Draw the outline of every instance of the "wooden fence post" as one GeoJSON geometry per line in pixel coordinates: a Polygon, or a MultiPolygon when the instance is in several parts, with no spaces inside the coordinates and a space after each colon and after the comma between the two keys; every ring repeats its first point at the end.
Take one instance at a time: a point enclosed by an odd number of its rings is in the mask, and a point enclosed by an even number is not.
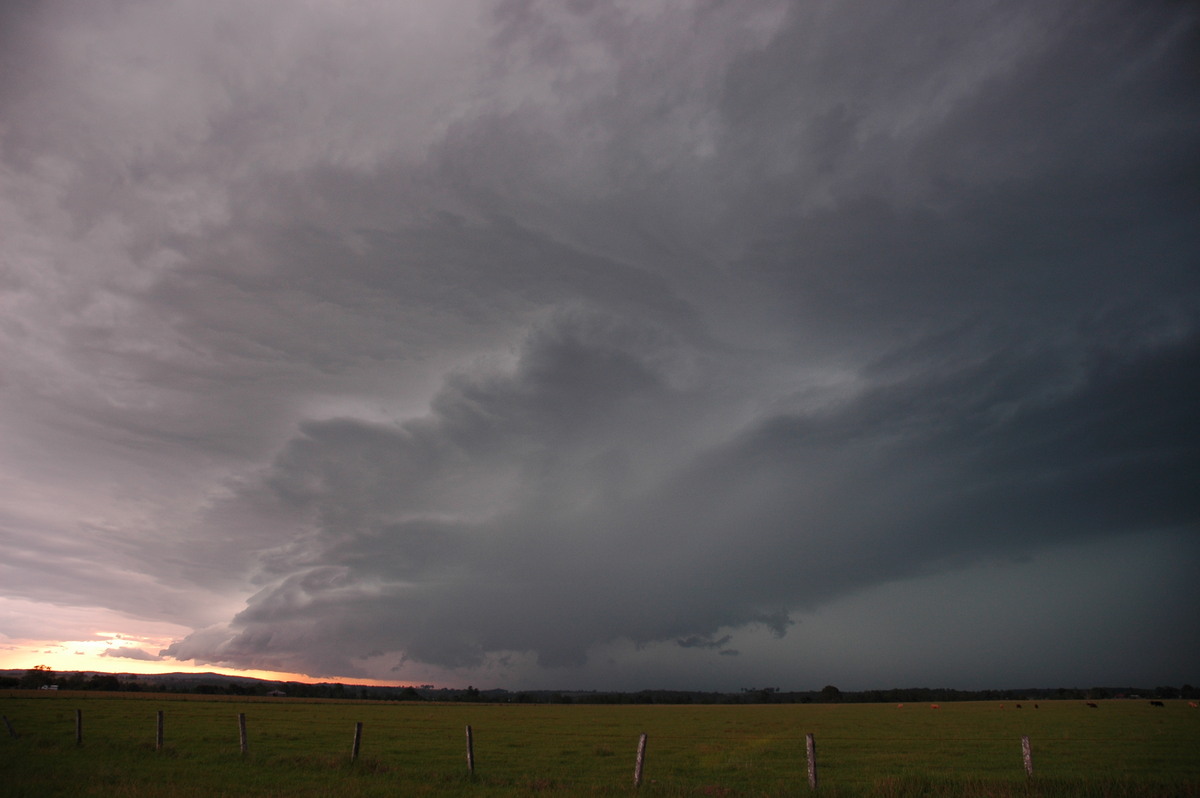
{"type": "Polygon", "coordinates": [[[362,722],[356,722],[352,750],[351,760],[352,762],[356,761],[359,755],[362,732],[363,724],[362,722]]]}
{"type": "Polygon", "coordinates": [[[634,784],[635,788],[640,787],[642,782],[647,740],[647,734],[643,732],[640,736],[636,754],[634,776],[634,784]]]}
{"type": "Polygon", "coordinates": [[[14,739],[20,738],[9,720],[6,716],[1,716],[3,717],[3,721],[10,735],[14,739]]]}
{"type": "Polygon", "coordinates": [[[806,736],[806,747],[808,778],[810,789],[815,791],[818,786],[817,766],[815,740],[814,734],[808,733],[806,736]]]}
{"type": "Polygon", "coordinates": [[[157,713],[156,744],[156,751],[162,751],[164,740],[164,711],[160,710],[157,713]]]}
{"type": "Polygon", "coordinates": [[[241,755],[245,755],[248,751],[248,747],[246,725],[246,718],[244,713],[238,713],[239,736],[240,750],[241,755]]]}
{"type": "Polygon", "coordinates": [[[1021,741],[1024,767],[1028,777],[1033,777],[1033,765],[1030,738],[1027,736],[1022,736],[1021,741]]]}
{"type": "Polygon", "coordinates": [[[82,721],[82,711],[79,709],[75,709],[75,716],[76,745],[82,745],[83,732],[82,721]]]}
{"type": "Polygon", "coordinates": [[[474,776],[475,770],[475,766],[473,744],[473,734],[471,725],[466,725],[466,749],[467,763],[469,775],[474,776]]]}

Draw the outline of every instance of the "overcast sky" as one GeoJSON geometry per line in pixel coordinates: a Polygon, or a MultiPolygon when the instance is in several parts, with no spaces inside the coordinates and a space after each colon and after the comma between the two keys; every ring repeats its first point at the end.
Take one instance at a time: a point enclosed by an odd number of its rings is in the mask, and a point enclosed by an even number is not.
{"type": "Polygon", "coordinates": [[[15,668],[101,644],[115,671],[135,662],[173,671],[185,665],[515,689],[1010,687],[1200,683],[1200,44],[1200,12],[1193,3],[1042,0],[858,2],[827,0],[255,0],[17,0],[0,9],[0,651],[15,668]]]}

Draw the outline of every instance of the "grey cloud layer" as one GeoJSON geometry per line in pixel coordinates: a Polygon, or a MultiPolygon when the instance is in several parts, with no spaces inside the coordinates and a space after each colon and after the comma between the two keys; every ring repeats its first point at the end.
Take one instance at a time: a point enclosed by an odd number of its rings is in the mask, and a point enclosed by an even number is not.
{"type": "Polygon", "coordinates": [[[596,649],[628,642],[748,660],[739,629],[792,635],[803,613],[860,590],[1057,547],[1171,532],[1195,539],[1198,456],[1200,105],[1193,90],[1199,18],[1188,6],[1068,2],[855,6],[836,2],[661,3],[447,2],[425,7],[168,2],[90,4],[66,0],[8,8],[0,92],[0,224],[3,228],[0,436],[6,595],[82,606],[93,603],[198,628],[166,653],[208,662],[351,675],[369,658],[461,669],[528,655],[547,668],[581,665],[596,649]]]}
{"type": "Polygon", "coordinates": [[[611,329],[569,320],[533,336],[511,375],[457,380],[435,399],[432,417],[396,426],[341,420],[311,423],[288,445],[262,486],[312,517],[311,535],[263,558],[271,584],[250,600],[223,639],[211,629],[170,649],[174,656],[348,672],[354,658],[389,649],[447,667],[479,665],[486,654],[533,650],[545,665],[583,662],[589,646],[622,638],[643,642],[682,638],[681,645],[720,648],[710,637],[721,628],[764,622],[782,636],[790,624],[786,608],[805,607],[861,587],[988,557],[1021,555],[1075,538],[1186,527],[1194,522],[1198,432],[1190,407],[1200,396],[1200,340],[1134,363],[1095,363],[1081,388],[1025,408],[1013,391],[1032,384],[1026,364],[991,362],[875,390],[829,414],[777,416],[740,431],[730,441],[688,454],[674,442],[688,439],[688,412],[704,399],[676,389],[644,361],[644,334],[614,348],[611,329]],[[313,635],[322,640],[348,659],[313,661],[306,643],[313,635]]]}

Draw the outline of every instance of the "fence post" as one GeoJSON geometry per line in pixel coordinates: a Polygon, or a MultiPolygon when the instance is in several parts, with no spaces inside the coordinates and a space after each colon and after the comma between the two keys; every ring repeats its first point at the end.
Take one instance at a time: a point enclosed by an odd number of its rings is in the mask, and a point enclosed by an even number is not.
{"type": "Polygon", "coordinates": [[[83,728],[82,725],[82,713],[81,709],[75,709],[75,716],[76,745],[82,745],[83,728]]]}
{"type": "Polygon", "coordinates": [[[6,716],[1,716],[3,717],[3,721],[10,735],[14,739],[20,738],[9,720],[6,716]]]}
{"type": "Polygon", "coordinates": [[[475,766],[473,744],[473,734],[471,725],[466,725],[466,749],[467,763],[469,775],[474,776],[475,766]]]}
{"type": "Polygon", "coordinates": [[[362,732],[363,724],[362,722],[356,722],[352,750],[351,760],[352,762],[356,761],[359,755],[362,732]]]}
{"type": "Polygon", "coordinates": [[[239,736],[240,750],[241,755],[245,755],[248,751],[248,747],[246,725],[246,718],[244,713],[238,713],[239,736]]]}
{"type": "Polygon", "coordinates": [[[647,741],[647,733],[641,733],[639,740],[635,762],[634,781],[635,788],[640,787],[642,781],[647,741]]]}
{"type": "Polygon", "coordinates": [[[1027,736],[1022,736],[1021,741],[1024,767],[1028,777],[1033,777],[1033,765],[1030,738],[1027,736]]]}
{"type": "Polygon", "coordinates": [[[806,747],[808,778],[810,789],[815,791],[818,786],[817,765],[815,739],[813,732],[806,734],[806,747]]]}
{"type": "Polygon", "coordinates": [[[157,713],[156,744],[156,751],[162,751],[164,740],[164,711],[160,710],[157,713]]]}

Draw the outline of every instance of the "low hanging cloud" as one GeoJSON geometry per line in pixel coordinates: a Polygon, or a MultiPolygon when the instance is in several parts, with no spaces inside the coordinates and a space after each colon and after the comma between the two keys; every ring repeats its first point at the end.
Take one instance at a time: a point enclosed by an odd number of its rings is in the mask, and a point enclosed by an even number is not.
{"type": "Polygon", "coordinates": [[[259,488],[312,520],[307,532],[259,558],[265,585],[227,626],[203,631],[166,649],[167,656],[235,665],[352,673],[355,659],[388,652],[444,668],[479,667],[490,657],[532,652],[543,667],[582,666],[590,648],[625,638],[641,644],[675,639],[684,648],[726,649],[732,637],[718,630],[756,624],[789,634],[790,612],[875,584],[1095,536],[1172,528],[1190,522],[1196,454],[1184,398],[1200,399],[1200,339],[1193,338],[1134,361],[1090,363],[1080,384],[1047,398],[1029,398],[1030,363],[996,353],[985,362],[922,370],[824,413],[778,415],[728,430],[724,441],[696,444],[707,424],[705,387],[672,385],[671,364],[687,358],[667,336],[605,317],[564,313],[530,336],[509,372],[458,375],[436,398],[430,416],[394,426],[342,419],[308,423],[286,447],[259,488]]]}
{"type": "Polygon", "coordinates": [[[697,648],[723,650],[733,637],[729,634],[715,640],[709,637],[703,637],[694,635],[687,638],[677,640],[676,644],[683,648],[697,648]]]}

